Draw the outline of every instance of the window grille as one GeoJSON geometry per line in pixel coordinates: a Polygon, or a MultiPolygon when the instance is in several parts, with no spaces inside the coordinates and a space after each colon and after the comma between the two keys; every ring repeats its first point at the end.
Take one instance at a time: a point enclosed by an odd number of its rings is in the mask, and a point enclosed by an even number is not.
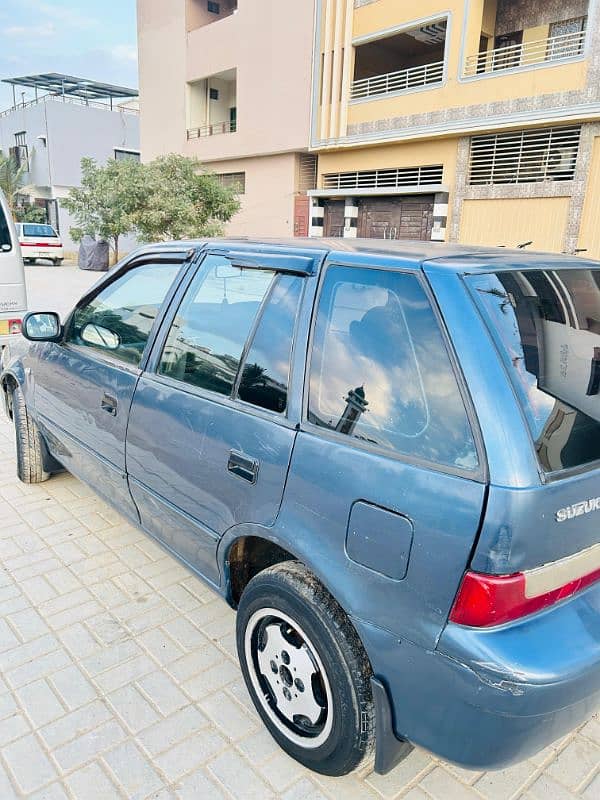
{"type": "Polygon", "coordinates": [[[317,184],[317,157],[309,153],[303,153],[299,155],[298,168],[298,191],[306,191],[315,189],[317,184]]]}
{"type": "Polygon", "coordinates": [[[245,172],[238,172],[236,173],[229,173],[217,174],[216,176],[220,184],[224,187],[233,189],[238,194],[245,194],[245,179],[246,177],[245,172]]]}
{"type": "Polygon", "coordinates": [[[326,174],[323,177],[323,189],[359,189],[382,188],[392,189],[416,186],[438,185],[442,183],[443,171],[443,165],[429,165],[425,166],[412,167],[326,174]]]}
{"type": "Polygon", "coordinates": [[[559,181],[572,180],[574,176],[580,138],[581,126],[570,126],[523,130],[476,136],[471,138],[469,181],[470,185],[501,184],[515,184],[550,180],[559,181]]]}

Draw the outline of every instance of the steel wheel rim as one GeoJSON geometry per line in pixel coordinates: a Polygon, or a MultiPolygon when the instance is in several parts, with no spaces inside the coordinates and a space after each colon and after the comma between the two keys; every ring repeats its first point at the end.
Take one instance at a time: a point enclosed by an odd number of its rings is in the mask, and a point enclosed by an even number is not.
{"type": "Polygon", "coordinates": [[[333,724],[333,708],[331,686],[322,661],[315,647],[300,625],[289,616],[274,608],[264,608],[255,612],[250,618],[246,627],[244,641],[245,658],[252,684],[261,707],[278,730],[290,741],[304,748],[314,749],[322,745],[330,735],[333,724]]]}

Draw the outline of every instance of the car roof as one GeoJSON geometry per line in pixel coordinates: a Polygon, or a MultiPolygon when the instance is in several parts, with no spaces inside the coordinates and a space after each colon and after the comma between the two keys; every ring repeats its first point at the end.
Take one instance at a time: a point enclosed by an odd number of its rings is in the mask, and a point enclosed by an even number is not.
{"type": "Polygon", "coordinates": [[[217,250],[253,253],[267,252],[285,255],[302,255],[315,261],[315,271],[326,256],[330,262],[339,259],[373,266],[373,255],[381,260],[380,266],[393,268],[401,260],[403,268],[419,270],[425,262],[441,269],[458,272],[536,269],[600,269],[600,262],[580,256],[532,251],[528,250],[431,242],[427,241],[330,238],[249,238],[242,237],[176,241],[145,246],[136,251],[136,255],[153,253],[186,252],[204,246],[217,250]]]}

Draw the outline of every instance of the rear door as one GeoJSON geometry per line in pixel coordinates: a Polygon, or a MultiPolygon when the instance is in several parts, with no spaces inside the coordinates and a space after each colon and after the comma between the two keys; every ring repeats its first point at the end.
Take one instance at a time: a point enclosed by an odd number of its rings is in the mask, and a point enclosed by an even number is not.
{"type": "Polygon", "coordinates": [[[59,343],[40,343],[31,348],[28,357],[35,383],[34,398],[37,419],[56,458],[68,469],[93,485],[97,492],[122,505],[125,511],[132,513],[133,509],[125,475],[125,435],[131,399],[141,371],[140,367],[158,315],[182,266],[182,259],[155,255],[131,262],[128,267],[81,302],[67,323],[64,339],[59,343]]]}
{"type": "Polygon", "coordinates": [[[297,439],[278,525],[293,533],[295,550],[307,561],[350,614],[427,646],[433,646],[444,625],[478,531],[485,493],[484,460],[470,406],[421,272],[377,267],[347,254],[344,265],[330,264],[322,277],[308,365],[305,419],[297,439]]]}
{"type": "Polygon", "coordinates": [[[19,332],[21,320],[26,308],[26,296],[23,265],[20,248],[15,227],[12,221],[6,200],[0,190],[0,347],[8,343],[8,338],[12,333],[19,332]]]}
{"type": "Polygon", "coordinates": [[[487,325],[503,365],[512,382],[523,420],[507,421],[513,427],[523,424],[522,447],[537,457],[538,469],[525,486],[516,489],[491,485],[488,512],[473,560],[474,569],[485,572],[517,573],[570,558],[581,559],[583,572],[600,568],[600,274],[596,262],[562,263],[556,259],[552,265],[467,275],[464,280],[487,325]],[[498,547],[497,532],[501,524],[511,531],[510,546],[498,547]]]}
{"type": "Polygon", "coordinates": [[[272,525],[278,513],[296,431],[287,414],[287,384],[294,326],[304,277],[279,270],[277,257],[257,256],[251,266],[239,266],[224,255],[208,254],[189,284],[180,302],[165,322],[150,362],[135,391],[127,435],[127,463],[130,485],[144,527],[210,580],[219,582],[215,553],[218,541],[225,531],[239,523],[272,525]]]}

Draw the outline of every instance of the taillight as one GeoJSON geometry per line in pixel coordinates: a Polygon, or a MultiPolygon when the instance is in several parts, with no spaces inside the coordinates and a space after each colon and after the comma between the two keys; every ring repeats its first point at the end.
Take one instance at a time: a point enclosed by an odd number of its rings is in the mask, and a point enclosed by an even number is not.
{"type": "Polygon", "coordinates": [[[570,581],[552,590],[533,595],[527,591],[527,573],[521,572],[509,575],[492,575],[467,571],[464,576],[450,614],[450,620],[461,625],[476,627],[487,627],[512,621],[541,610],[559,601],[570,597],[600,579],[600,568],[570,581]]]}
{"type": "Polygon", "coordinates": [[[9,319],[8,324],[9,334],[20,334],[22,330],[22,319],[9,319]]]}

